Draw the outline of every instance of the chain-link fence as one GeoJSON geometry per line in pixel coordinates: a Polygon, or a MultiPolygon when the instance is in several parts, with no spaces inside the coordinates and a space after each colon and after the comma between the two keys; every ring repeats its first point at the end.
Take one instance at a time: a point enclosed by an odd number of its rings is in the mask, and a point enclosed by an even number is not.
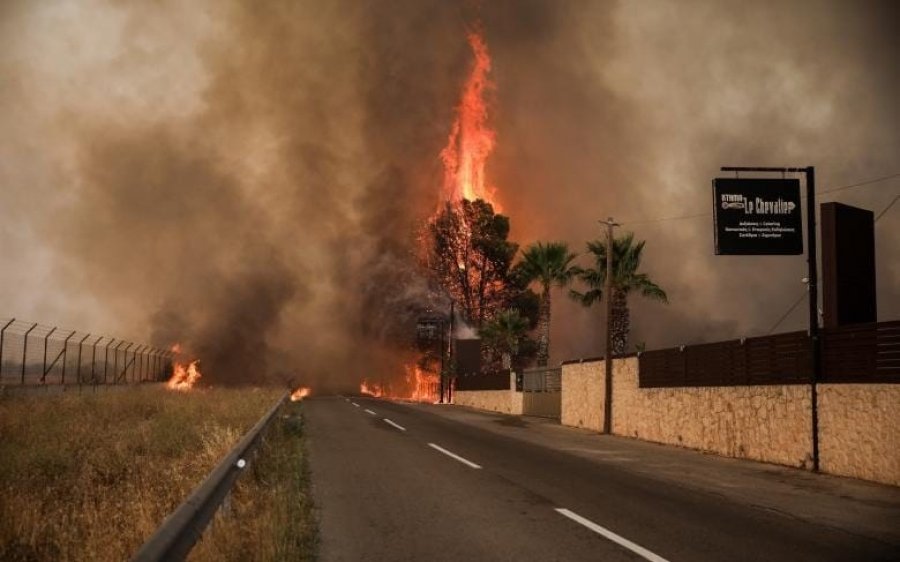
{"type": "Polygon", "coordinates": [[[0,318],[0,386],[53,385],[95,385],[163,381],[171,371],[173,352],[147,345],[114,338],[9,318],[0,318]]]}

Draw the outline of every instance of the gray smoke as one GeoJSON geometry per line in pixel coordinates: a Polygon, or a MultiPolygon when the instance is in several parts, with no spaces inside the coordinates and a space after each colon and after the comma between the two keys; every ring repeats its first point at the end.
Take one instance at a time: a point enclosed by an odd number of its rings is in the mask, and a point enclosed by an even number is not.
{"type": "MultiPolygon", "coordinates": [[[[8,265],[0,274],[0,311],[168,345],[179,340],[197,357],[212,384],[275,381],[305,382],[321,390],[352,389],[363,376],[376,379],[399,372],[418,315],[442,305],[416,270],[416,255],[422,222],[436,206],[442,174],[439,157],[470,58],[464,32],[480,19],[493,59],[492,115],[499,141],[488,171],[518,241],[566,239],[575,249],[602,233],[595,220],[612,215],[647,241],[645,268],[670,294],[671,306],[634,302],[634,340],[651,347],[764,333],[802,291],[803,258],[713,258],[711,218],[645,223],[638,220],[710,212],[710,180],[721,165],[816,165],[821,190],[899,171],[897,10],[894,3],[622,2],[502,1],[483,3],[407,0],[396,2],[267,2],[264,9],[240,2],[157,2],[150,6],[86,0],[62,6],[8,1],[0,11],[0,90],[0,249],[8,265]]],[[[600,309],[582,310],[559,295],[554,310],[553,358],[596,355],[601,351],[600,309]]],[[[880,316],[895,319],[900,312],[900,212],[891,212],[878,223],[880,316]]],[[[894,181],[830,195],[878,211],[898,192],[894,181]]],[[[802,306],[779,329],[803,328],[802,306]]]]}

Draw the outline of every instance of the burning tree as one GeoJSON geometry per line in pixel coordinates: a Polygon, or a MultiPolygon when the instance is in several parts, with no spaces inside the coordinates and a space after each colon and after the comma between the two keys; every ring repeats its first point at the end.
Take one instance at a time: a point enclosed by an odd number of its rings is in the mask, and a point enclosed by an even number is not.
{"type": "Polygon", "coordinates": [[[461,309],[466,320],[478,327],[504,307],[511,296],[508,291],[510,267],[518,248],[517,244],[507,240],[509,232],[509,220],[506,216],[494,213],[492,205],[480,199],[473,201],[463,199],[456,202],[447,202],[442,209],[429,223],[431,247],[428,258],[428,265],[440,285],[445,288],[461,309]]]}

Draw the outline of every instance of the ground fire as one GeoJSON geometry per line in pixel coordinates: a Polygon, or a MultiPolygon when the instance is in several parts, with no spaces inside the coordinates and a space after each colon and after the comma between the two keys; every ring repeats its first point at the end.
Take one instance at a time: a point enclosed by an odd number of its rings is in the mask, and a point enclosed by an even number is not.
{"type": "Polygon", "coordinates": [[[199,361],[195,360],[187,364],[176,362],[173,365],[173,374],[166,384],[167,388],[171,390],[183,391],[187,391],[192,389],[202,376],[198,368],[199,361]]]}
{"type": "Polygon", "coordinates": [[[291,401],[299,401],[311,394],[311,388],[302,386],[299,387],[291,393],[290,398],[291,401]]]}
{"type": "Polygon", "coordinates": [[[402,382],[393,383],[386,388],[382,385],[364,379],[360,385],[360,394],[376,397],[382,397],[423,402],[436,402],[440,399],[439,382],[439,376],[435,373],[429,373],[416,364],[407,364],[404,368],[405,374],[402,382]]]}

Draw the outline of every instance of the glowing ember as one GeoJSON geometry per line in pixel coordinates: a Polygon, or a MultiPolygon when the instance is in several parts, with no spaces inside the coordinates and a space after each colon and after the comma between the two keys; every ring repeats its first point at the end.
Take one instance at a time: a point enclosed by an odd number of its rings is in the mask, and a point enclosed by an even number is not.
{"type": "Polygon", "coordinates": [[[294,391],[292,393],[290,397],[291,401],[299,401],[311,394],[311,388],[301,386],[294,391]]]}
{"type": "Polygon", "coordinates": [[[202,376],[197,366],[199,361],[195,360],[186,365],[178,362],[174,363],[173,374],[167,383],[167,388],[171,390],[186,391],[190,390],[199,380],[202,376]]]}
{"type": "Polygon", "coordinates": [[[492,86],[488,77],[491,67],[491,61],[486,44],[479,30],[469,32],[468,41],[474,55],[474,65],[466,81],[457,110],[457,114],[446,145],[441,154],[445,170],[444,185],[444,199],[450,201],[482,199],[492,204],[498,212],[500,207],[494,199],[494,189],[486,184],[485,173],[485,165],[488,157],[494,149],[496,133],[489,127],[487,105],[484,99],[484,92],[492,86]]]}

